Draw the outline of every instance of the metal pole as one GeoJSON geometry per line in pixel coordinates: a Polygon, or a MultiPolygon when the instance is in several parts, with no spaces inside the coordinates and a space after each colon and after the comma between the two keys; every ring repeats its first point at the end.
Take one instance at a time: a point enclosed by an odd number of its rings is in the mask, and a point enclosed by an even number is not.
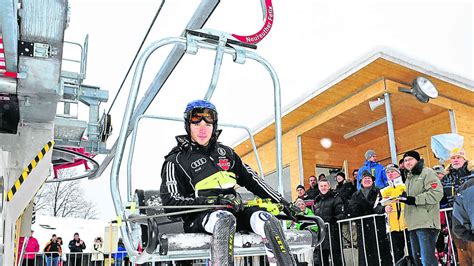
{"type": "Polygon", "coordinates": [[[265,67],[269,72],[272,78],[274,87],[274,95],[275,117],[275,131],[276,153],[276,170],[279,182],[278,186],[278,190],[283,197],[284,193],[282,175],[282,146],[281,111],[281,90],[279,80],[276,72],[269,62],[255,53],[248,51],[247,58],[253,59],[258,62],[265,66],[265,67]]]}
{"type": "MultiPolygon", "coordinates": [[[[361,220],[361,226],[362,232],[361,237],[362,235],[362,240],[363,246],[361,247],[358,246],[358,248],[363,248],[364,252],[365,264],[368,264],[367,255],[366,245],[365,240],[364,223],[363,219],[359,219],[361,220]]],[[[360,257],[360,254],[359,255],[360,257]]]]}
{"type": "Polygon", "coordinates": [[[448,230],[449,240],[452,252],[452,257],[454,261],[454,265],[457,265],[456,256],[455,252],[454,251],[455,249],[453,243],[452,237],[452,233],[450,229],[449,219],[448,218],[448,213],[446,212],[451,211],[452,213],[453,208],[448,208],[441,211],[445,211],[446,223],[448,230]]]}
{"type": "Polygon", "coordinates": [[[351,241],[351,250],[353,265],[356,265],[355,262],[354,245],[353,241],[354,241],[353,237],[352,226],[352,221],[349,221],[349,230],[351,241]]]}
{"type": "Polygon", "coordinates": [[[3,42],[6,71],[16,72],[18,67],[18,45],[19,35],[17,10],[18,4],[18,0],[0,0],[0,25],[2,25],[3,42]]]}
{"type": "Polygon", "coordinates": [[[329,223],[326,223],[328,227],[329,244],[330,250],[330,256],[332,264],[333,265],[335,265],[334,260],[333,251],[332,244],[331,231],[331,227],[329,223]]]}
{"type": "Polygon", "coordinates": [[[397,158],[396,146],[395,139],[393,123],[391,107],[390,100],[390,94],[388,93],[384,93],[385,106],[386,110],[387,127],[388,131],[390,149],[391,159],[392,163],[396,164],[398,163],[397,158]]]}
{"type": "Polygon", "coordinates": [[[18,255],[19,256],[18,265],[22,265],[22,264],[24,257],[26,249],[26,247],[30,237],[29,236],[25,236],[24,239],[21,249],[18,255]]]}
{"type": "Polygon", "coordinates": [[[340,248],[342,264],[345,265],[344,253],[343,246],[344,239],[342,235],[342,226],[339,222],[338,224],[338,228],[339,232],[338,231],[339,237],[339,241],[340,243],[339,248],[340,248]]]}
{"type": "Polygon", "coordinates": [[[222,34],[223,35],[219,36],[219,40],[217,48],[216,53],[213,72],[210,85],[209,86],[205,96],[204,99],[209,101],[211,98],[213,94],[217,84],[219,76],[223,58],[224,53],[224,49],[226,45],[227,41],[227,38],[222,34]]]}
{"type": "Polygon", "coordinates": [[[391,214],[387,214],[386,218],[387,223],[386,221],[387,230],[389,238],[390,250],[392,257],[392,262],[394,266],[396,262],[395,260],[394,245],[392,238],[392,230],[390,224],[390,219],[389,215],[391,214]]]}
{"type": "Polygon", "coordinates": [[[297,136],[298,154],[298,164],[299,172],[300,184],[304,184],[304,175],[303,166],[302,149],[302,138],[301,136],[297,136]]]}
{"type": "Polygon", "coordinates": [[[450,109],[449,108],[448,112],[450,120],[451,132],[452,133],[458,134],[457,133],[457,126],[455,116],[454,110],[450,109]]]}
{"type": "MultiPolygon", "coordinates": [[[[379,262],[379,266],[381,266],[381,257],[379,245],[380,243],[378,237],[377,226],[376,222],[376,218],[374,215],[373,219],[374,225],[374,229],[375,229],[374,231],[376,239],[377,246],[376,244],[377,249],[377,253],[378,257],[377,257],[379,262]]],[[[366,262],[367,264],[367,261],[366,262]]]]}

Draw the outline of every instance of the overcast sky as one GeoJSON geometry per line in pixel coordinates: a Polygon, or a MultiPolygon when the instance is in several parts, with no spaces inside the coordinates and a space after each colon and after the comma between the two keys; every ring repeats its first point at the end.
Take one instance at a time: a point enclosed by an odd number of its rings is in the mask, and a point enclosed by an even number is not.
{"type": "MultiPolygon", "coordinates": [[[[322,82],[362,57],[383,47],[448,72],[473,80],[473,6],[470,2],[436,1],[403,1],[379,3],[372,2],[354,3],[335,1],[293,1],[283,0],[274,2],[275,21],[271,32],[258,46],[257,52],[271,63],[278,73],[282,89],[282,107],[287,106],[321,87],[322,82]]],[[[102,106],[107,110],[161,1],[124,1],[98,1],[70,0],[71,16],[69,27],[66,31],[66,40],[80,42],[89,34],[89,52],[86,84],[99,86],[110,93],[110,102],[102,106]]],[[[244,125],[254,129],[273,114],[273,86],[269,75],[263,67],[250,61],[243,65],[234,64],[228,55],[224,60],[217,88],[212,99],[218,108],[220,121],[244,125]]],[[[211,78],[214,54],[208,51],[201,51],[196,55],[185,55],[147,112],[149,114],[180,117],[187,102],[194,99],[203,98],[211,78]]],[[[173,135],[184,133],[182,124],[148,121],[140,127],[132,171],[134,179],[134,188],[158,188],[163,157],[174,144],[173,135]]],[[[259,0],[233,1],[227,0],[221,2],[205,27],[243,35],[251,34],[258,31],[263,24],[259,0]]],[[[161,38],[180,35],[200,0],[167,0],[145,46],[161,38]]],[[[86,194],[97,203],[102,212],[102,218],[112,219],[114,215],[109,189],[109,170],[102,177],[93,181],[84,181],[86,194]]],[[[112,110],[114,134],[108,144],[110,148],[118,135],[131,78],[131,74],[112,110]]],[[[163,48],[150,58],[140,90],[142,95],[157,72],[169,49],[163,48]]],[[[221,140],[230,144],[241,138],[243,133],[235,130],[225,130],[221,140]]],[[[88,114],[81,113],[85,120],[88,114]]]]}

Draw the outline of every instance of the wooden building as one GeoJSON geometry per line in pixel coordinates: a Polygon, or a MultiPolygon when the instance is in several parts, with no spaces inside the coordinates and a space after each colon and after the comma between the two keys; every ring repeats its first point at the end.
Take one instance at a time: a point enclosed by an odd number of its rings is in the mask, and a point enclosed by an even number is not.
{"type": "MultiPolygon", "coordinates": [[[[438,164],[431,151],[431,136],[444,133],[456,132],[465,137],[464,146],[469,156],[474,156],[474,82],[465,78],[440,71],[430,66],[391,52],[383,51],[369,56],[348,67],[300,102],[283,112],[282,123],[282,153],[284,172],[284,188],[286,196],[291,191],[293,198],[296,186],[302,182],[308,187],[308,176],[317,175],[316,168],[342,168],[345,164],[349,172],[363,165],[365,150],[372,149],[377,152],[379,162],[385,165],[391,161],[387,124],[384,120],[386,109],[383,105],[372,111],[369,107],[369,102],[384,97],[385,92],[389,94],[394,131],[396,152],[398,159],[407,151],[413,149],[418,150],[429,166],[438,164]],[[419,76],[427,77],[436,87],[440,95],[426,103],[419,102],[415,96],[400,91],[399,88],[411,88],[412,81],[419,76]],[[331,141],[331,147],[325,148],[320,143],[323,138],[327,145],[331,141]],[[364,131],[372,123],[380,124],[364,131]]],[[[254,135],[265,176],[275,173],[275,134],[274,121],[270,121],[254,135]]],[[[257,164],[250,142],[247,138],[234,147],[240,156],[256,170],[257,164]]],[[[276,180],[268,181],[276,187],[276,180]]]]}

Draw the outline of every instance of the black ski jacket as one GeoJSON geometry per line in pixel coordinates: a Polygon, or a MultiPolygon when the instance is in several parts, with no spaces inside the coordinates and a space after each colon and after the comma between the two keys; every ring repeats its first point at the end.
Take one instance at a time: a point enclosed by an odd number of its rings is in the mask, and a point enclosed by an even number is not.
{"type": "Polygon", "coordinates": [[[443,198],[441,202],[441,207],[446,208],[453,207],[454,203],[454,199],[456,195],[456,192],[461,185],[466,181],[470,179],[474,174],[474,168],[473,170],[467,161],[461,168],[457,169],[453,168],[451,164],[448,169],[449,173],[445,175],[441,181],[443,188],[443,198]]]}
{"type": "Polygon", "coordinates": [[[314,203],[313,210],[314,208],[314,214],[321,217],[324,221],[333,224],[338,220],[345,218],[344,207],[342,199],[335,193],[331,189],[325,194],[320,194],[315,198],[314,203]]]}
{"type": "Polygon", "coordinates": [[[342,199],[332,190],[330,190],[325,194],[320,193],[315,199],[313,208],[315,216],[320,216],[324,221],[330,224],[330,242],[328,237],[326,237],[321,245],[323,250],[330,250],[330,243],[332,244],[334,253],[335,261],[335,265],[342,265],[342,262],[340,260],[340,252],[338,248],[337,251],[335,247],[339,247],[339,235],[338,226],[336,225],[336,221],[345,218],[344,207],[342,199]]]}
{"type": "Polygon", "coordinates": [[[80,243],[80,239],[77,240],[73,239],[69,242],[68,246],[70,250],[70,252],[83,252],[83,251],[86,247],[85,243],[84,242],[81,244],[77,246],[76,244],[80,243]]]}
{"type": "Polygon", "coordinates": [[[308,199],[313,200],[314,200],[314,198],[320,194],[320,192],[317,184],[316,183],[315,187],[310,187],[306,192],[308,196],[308,199]]]}
{"type": "MultiPolygon", "coordinates": [[[[358,240],[359,265],[366,265],[370,266],[375,265],[390,265],[392,264],[391,260],[389,242],[386,232],[385,216],[378,216],[374,218],[371,217],[355,220],[357,226],[358,240]]],[[[381,204],[374,205],[380,195],[380,191],[374,184],[368,194],[367,199],[363,194],[362,189],[354,193],[349,203],[349,208],[348,212],[350,217],[357,217],[374,214],[384,214],[384,208],[381,204]]]]}
{"type": "Polygon", "coordinates": [[[206,204],[208,196],[212,196],[230,194],[236,194],[234,186],[238,184],[261,198],[269,198],[276,203],[280,203],[282,199],[281,195],[263,181],[249,166],[242,162],[240,157],[231,148],[221,144],[216,141],[217,138],[212,139],[209,145],[205,147],[191,141],[187,135],[176,136],[178,144],[165,158],[161,174],[162,179],[160,193],[163,205],[183,206],[190,205],[199,205],[206,204]]]}

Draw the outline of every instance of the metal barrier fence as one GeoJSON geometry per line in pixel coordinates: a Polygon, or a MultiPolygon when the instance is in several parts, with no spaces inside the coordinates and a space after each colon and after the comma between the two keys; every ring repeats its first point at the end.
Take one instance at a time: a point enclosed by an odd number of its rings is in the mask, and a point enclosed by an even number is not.
{"type": "MultiPolygon", "coordinates": [[[[126,252],[110,253],[95,252],[89,253],[64,253],[60,254],[56,252],[42,252],[32,253],[26,252],[18,265],[37,266],[127,266],[138,265],[129,261],[126,252]]],[[[269,265],[265,256],[255,256],[251,257],[235,257],[235,266],[254,265],[269,265]]],[[[172,261],[168,262],[148,262],[139,265],[149,266],[168,265],[175,265],[178,263],[172,261]]],[[[209,259],[203,259],[201,260],[192,260],[192,266],[209,265],[209,259]]],[[[304,259],[304,255],[297,255],[300,259],[304,259]]]]}
{"type": "MultiPolygon", "coordinates": [[[[386,218],[384,214],[376,214],[372,215],[369,215],[347,219],[338,221],[339,239],[342,239],[342,224],[348,224],[350,233],[350,254],[352,265],[367,264],[372,264],[377,261],[379,265],[387,265],[389,262],[388,252],[387,248],[389,248],[388,243],[387,231],[385,219],[386,218]],[[354,230],[357,232],[357,238],[355,242],[352,236],[354,230]],[[357,254],[355,254],[355,250],[358,250],[357,254]]],[[[348,253],[344,251],[343,241],[340,241],[339,248],[342,254],[348,253]]],[[[345,256],[343,256],[343,264],[350,264],[346,262],[345,256]]],[[[391,250],[389,254],[394,254],[391,250]]],[[[391,261],[394,264],[393,258],[391,261]]],[[[392,247],[390,244],[390,250],[392,247]]]]}
{"type": "MultiPolygon", "coordinates": [[[[396,264],[394,253],[394,248],[400,248],[399,243],[394,243],[385,214],[375,214],[336,221],[337,226],[326,223],[327,233],[325,241],[311,254],[302,254],[297,256],[299,261],[312,262],[315,258],[314,265],[365,265],[367,261],[380,265],[396,264]]],[[[109,253],[96,252],[90,253],[66,253],[60,254],[53,252],[51,253],[24,253],[22,260],[22,265],[46,266],[107,266],[111,265],[118,266],[136,265],[129,262],[125,252],[109,253]]],[[[443,251],[437,251],[438,259],[442,265],[457,265],[457,260],[450,229],[452,207],[439,211],[442,222],[442,229],[439,236],[445,238],[440,242],[444,243],[443,251]]],[[[267,258],[260,256],[235,258],[235,265],[267,265],[267,258]]],[[[404,256],[408,256],[411,252],[407,233],[403,231],[404,256]]],[[[176,262],[149,262],[141,265],[176,265],[176,262]]],[[[194,260],[192,265],[208,265],[209,260],[194,260]]]]}
{"type": "MultiPolygon", "coordinates": [[[[390,231],[390,226],[387,222],[388,217],[384,214],[370,215],[341,220],[337,221],[338,225],[338,237],[339,243],[338,247],[334,247],[334,243],[330,242],[330,265],[342,265],[337,263],[334,263],[334,258],[333,249],[338,248],[341,253],[343,265],[364,265],[367,261],[380,265],[394,265],[399,261],[395,261],[394,248],[403,248],[403,258],[411,255],[411,250],[409,246],[409,238],[406,230],[400,232],[403,236],[402,240],[395,244],[390,231]],[[375,236],[375,239],[365,239],[369,236],[375,236]],[[377,223],[377,219],[386,221],[377,223]],[[366,228],[373,230],[368,232],[366,228]],[[398,246],[401,242],[402,247],[398,246]]],[[[455,249],[451,236],[452,234],[450,229],[452,208],[439,210],[442,223],[442,227],[439,237],[442,238],[440,242],[444,244],[443,250],[434,250],[441,265],[457,265],[457,261],[455,249]]],[[[328,239],[334,239],[331,235],[335,232],[328,229],[328,239]]],[[[436,249],[440,248],[438,244],[436,249]]],[[[321,257],[323,252],[320,252],[321,257]]]]}
{"type": "MultiPolygon", "coordinates": [[[[111,266],[109,265],[117,266],[133,265],[128,260],[126,252],[105,253],[101,252],[83,253],[64,253],[60,254],[57,252],[42,252],[32,253],[26,252],[21,260],[19,265],[36,266],[111,266]]],[[[147,265],[153,265],[152,263],[147,265]]]]}
{"type": "Polygon", "coordinates": [[[337,250],[334,250],[333,247],[336,243],[333,243],[333,232],[330,230],[335,230],[333,229],[335,228],[330,226],[332,225],[326,222],[325,225],[327,234],[325,239],[321,245],[315,249],[314,264],[315,265],[320,265],[324,266],[325,265],[334,264],[339,265],[335,261],[335,259],[337,250]]]}

